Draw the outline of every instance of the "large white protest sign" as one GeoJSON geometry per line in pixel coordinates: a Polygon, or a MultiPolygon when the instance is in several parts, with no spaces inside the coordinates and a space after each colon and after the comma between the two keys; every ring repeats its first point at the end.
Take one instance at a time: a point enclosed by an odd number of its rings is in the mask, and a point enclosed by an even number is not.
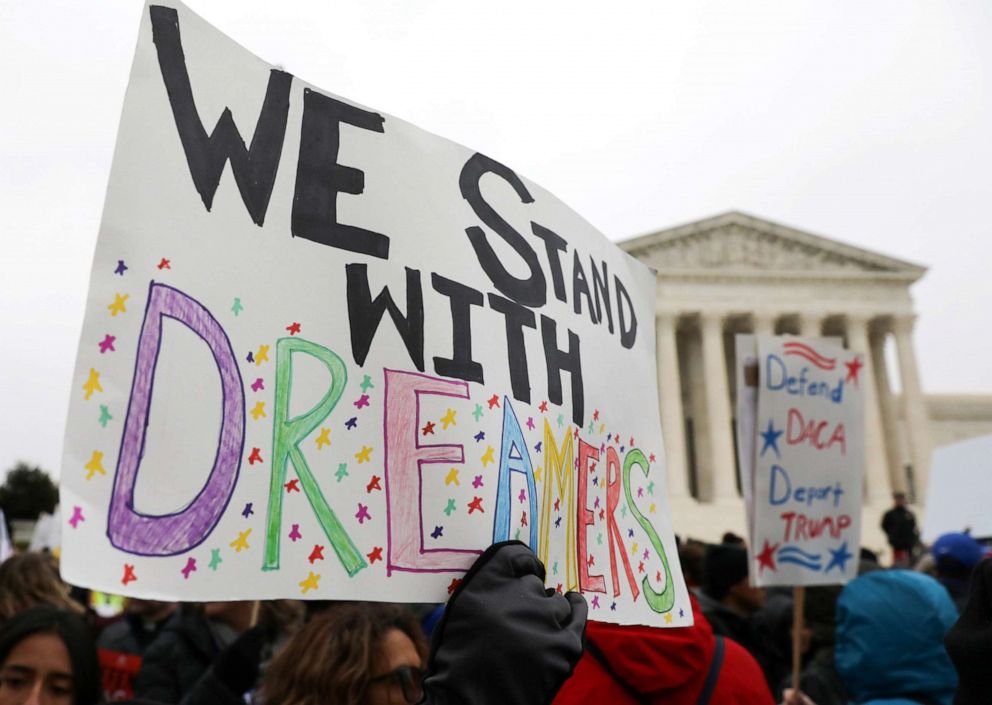
{"type": "Polygon", "coordinates": [[[654,356],[654,277],[549,193],[497,161],[393,118],[326,93],[253,57],[179,4],[146,6],[126,98],[94,265],[74,382],[62,476],[64,574],[68,580],[98,589],[169,599],[344,598],[441,601],[481,550],[494,541],[519,538],[546,562],[548,586],[585,593],[594,619],[676,626],[692,622],[666,505],[654,356]]]}
{"type": "Polygon", "coordinates": [[[844,583],[856,576],[859,548],[864,448],[862,355],[823,341],[758,335],[757,340],[757,411],[754,419],[752,515],[752,531],[750,544],[752,581],[758,585],[808,585],[844,583]]]}

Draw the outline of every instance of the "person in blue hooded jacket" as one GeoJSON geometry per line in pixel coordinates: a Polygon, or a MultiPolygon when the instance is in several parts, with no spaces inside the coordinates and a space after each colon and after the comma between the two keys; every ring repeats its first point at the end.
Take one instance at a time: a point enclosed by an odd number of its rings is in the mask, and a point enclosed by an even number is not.
{"type": "Polygon", "coordinates": [[[957,685],[957,675],[943,644],[944,635],[957,619],[957,610],[943,586],[929,576],[905,570],[889,570],[869,573],[849,583],[842,591],[837,604],[837,626],[835,652],[836,669],[854,703],[865,705],[951,705],[957,685]]]}

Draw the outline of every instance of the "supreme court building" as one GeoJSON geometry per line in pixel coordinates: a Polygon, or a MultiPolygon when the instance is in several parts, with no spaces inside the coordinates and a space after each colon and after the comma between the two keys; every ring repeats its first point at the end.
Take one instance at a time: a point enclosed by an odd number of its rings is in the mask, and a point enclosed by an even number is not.
{"type": "Polygon", "coordinates": [[[656,314],[658,382],[667,467],[669,497],[676,533],[715,542],[727,529],[746,535],[735,442],[734,335],[738,333],[782,334],[840,337],[847,348],[865,353],[865,497],[861,543],[872,550],[888,550],[878,524],[895,491],[905,491],[914,500],[920,522],[933,446],[992,431],[992,404],[987,397],[924,396],[913,341],[915,315],[910,288],[927,271],[924,267],[737,212],[732,212],[618,243],[621,249],[658,271],[656,314]],[[884,351],[891,338],[897,363],[890,369],[884,351]],[[894,395],[892,385],[897,378],[902,392],[894,395]]]}

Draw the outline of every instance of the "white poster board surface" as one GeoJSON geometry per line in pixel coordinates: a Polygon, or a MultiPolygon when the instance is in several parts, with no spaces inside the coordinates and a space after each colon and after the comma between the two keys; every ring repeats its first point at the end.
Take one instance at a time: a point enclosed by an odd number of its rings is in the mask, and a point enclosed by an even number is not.
{"type": "Polygon", "coordinates": [[[519,538],[546,562],[548,587],[583,592],[594,620],[674,626],[691,624],[691,610],[679,567],[666,500],[654,351],[654,276],[549,193],[486,156],[317,89],[253,57],[181,5],[147,5],[143,15],[95,257],[74,381],[62,473],[63,573],[69,582],[141,597],[188,600],[290,597],[442,601],[483,548],[496,541],[519,538]]]}
{"type": "Polygon", "coordinates": [[[758,352],[758,397],[754,451],[753,532],[750,543],[752,581],[757,585],[811,585],[844,583],[856,576],[860,534],[864,452],[863,391],[863,355],[827,343],[789,337],[756,336],[758,352]]]}
{"type": "Polygon", "coordinates": [[[929,544],[945,533],[969,530],[972,536],[979,538],[992,537],[992,512],[988,511],[992,503],[992,434],[936,448],[933,453],[926,498],[925,513],[922,530],[922,540],[929,544]]]}

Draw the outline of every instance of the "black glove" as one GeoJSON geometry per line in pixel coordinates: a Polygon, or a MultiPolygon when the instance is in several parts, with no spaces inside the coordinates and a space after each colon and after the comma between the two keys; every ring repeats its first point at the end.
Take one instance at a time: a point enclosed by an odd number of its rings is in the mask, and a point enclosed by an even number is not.
{"type": "Polygon", "coordinates": [[[259,625],[249,629],[242,634],[215,658],[212,669],[216,678],[233,693],[240,696],[252,689],[258,678],[261,659],[263,650],[273,637],[272,629],[266,625],[259,625]]]}
{"type": "Polygon", "coordinates": [[[587,604],[581,594],[569,592],[563,596],[544,586],[545,568],[530,549],[518,540],[494,544],[480,556],[451,596],[444,614],[434,631],[424,685],[427,705],[530,705],[548,705],[583,654],[587,604]]]}

